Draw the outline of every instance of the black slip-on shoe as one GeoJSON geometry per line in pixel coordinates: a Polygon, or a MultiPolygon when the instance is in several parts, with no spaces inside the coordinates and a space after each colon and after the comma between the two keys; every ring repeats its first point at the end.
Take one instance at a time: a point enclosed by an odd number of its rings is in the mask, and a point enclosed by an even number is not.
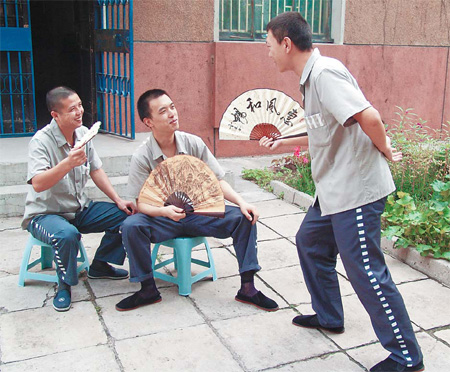
{"type": "Polygon", "coordinates": [[[132,295],[124,299],[117,303],[115,307],[117,311],[128,311],[136,309],[142,306],[154,304],[163,301],[159,293],[158,293],[151,297],[147,299],[142,298],[137,292],[132,295]]]}
{"type": "Polygon", "coordinates": [[[300,327],[309,328],[321,329],[330,332],[338,334],[340,334],[344,333],[345,329],[343,326],[339,327],[327,327],[321,326],[318,320],[317,314],[313,314],[315,315],[300,315],[295,317],[292,322],[295,325],[300,327]]]}
{"type": "Polygon", "coordinates": [[[93,279],[109,279],[116,280],[127,279],[129,276],[128,271],[123,269],[112,267],[114,266],[108,265],[107,269],[97,270],[91,267],[89,269],[88,274],[88,278],[93,279]]]}
{"type": "Polygon", "coordinates": [[[417,364],[413,366],[408,367],[403,365],[388,357],[371,368],[369,372],[404,372],[408,371],[411,372],[420,372],[426,370],[422,361],[417,364]]]}
{"type": "Polygon", "coordinates": [[[278,310],[278,304],[273,300],[267,297],[259,290],[255,295],[251,296],[247,296],[241,293],[240,289],[235,297],[235,300],[244,303],[252,305],[260,309],[267,311],[274,311],[278,310]]]}

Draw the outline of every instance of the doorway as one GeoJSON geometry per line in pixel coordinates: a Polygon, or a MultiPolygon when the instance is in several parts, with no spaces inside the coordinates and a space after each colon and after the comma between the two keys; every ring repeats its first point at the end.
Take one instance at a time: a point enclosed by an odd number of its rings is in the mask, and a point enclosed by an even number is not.
{"type": "Polygon", "coordinates": [[[62,85],[67,86],[75,90],[81,98],[85,110],[83,120],[85,126],[90,127],[96,117],[94,39],[94,0],[44,0],[44,1],[30,1],[30,11],[32,34],[35,88],[36,114],[38,130],[50,122],[51,118],[46,106],[45,96],[50,89],[62,85]]]}

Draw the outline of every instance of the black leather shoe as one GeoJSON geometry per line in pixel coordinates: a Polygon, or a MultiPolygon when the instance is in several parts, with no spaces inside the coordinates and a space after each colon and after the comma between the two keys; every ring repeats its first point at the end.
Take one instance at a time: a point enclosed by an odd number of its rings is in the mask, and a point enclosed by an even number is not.
{"type": "Polygon", "coordinates": [[[274,311],[278,310],[278,304],[273,300],[267,297],[259,290],[255,295],[251,296],[247,296],[241,293],[240,289],[235,297],[235,300],[244,303],[252,305],[260,309],[267,311],[274,311]]]}
{"type": "Polygon", "coordinates": [[[407,372],[405,371],[414,372],[420,372],[426,370],[422,361],[415,365],[410,367],[405,366],[388,357],[388,358],[380,362],[371,368],[369,372],[407,372]]]}
{"type": "Polygon", "coordinates": [[[340,334],[344,333],[345,329],[343,326],[339,327],[327,327],[321,326],[318,320],[318,318],[316,314],[312,315],[301,315],[297,316],[293,319],[292,323],[297,326],[307,328],[321,329],[330,332],[338,334],[340,334]]]}

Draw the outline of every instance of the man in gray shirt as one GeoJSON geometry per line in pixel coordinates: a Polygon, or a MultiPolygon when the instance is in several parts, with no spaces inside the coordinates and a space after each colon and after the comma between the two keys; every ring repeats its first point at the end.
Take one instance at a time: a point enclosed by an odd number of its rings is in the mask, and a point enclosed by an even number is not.
{"type": "Polygon", "coordinates": [[[274,311],[278,309],[276,302],[268,298],[254,287],[254,275],[260,268],[257,258],[256,235],[256,223],[258,216],[256,208],[243,200],[223,178],[224,172],[203,141],[197,136],[179,131],[178,114],[174,104],[166,92],[159,89],[154,89],[141,94],[137,104],[140,118],[152,131],[149,137],[134,153],[130,165],[128,190],[130,197],[137,198],[146,180],[154,168],[165,159],[180,154],[187,154],[203,160],[216,175],[225,198],[239,207],[226,206],[224,219],[184,213],[183,209],[171,205],[159,207],[138,203],[139,213],[127,218],[121,228],[123,240],[130,264],[130,281],[141,283],[141,290],[119,302],[116,306],[117,311],[125,311],[162,301],[153,276],[150,247],[151,243],[156,243],[182,236],[211,236],[221,238],[232,237],[241,276],[241,287],[235,298],[238,301],[252,305],[267,311],[274,311]]]}
{"type": "Polygon", "coordinates": [[[260,145],[273,149],[286,145],[309,146],[312,174],[316,188],[315,201],[308,211],[296,236],[297,249],[306,284],[310,293],[315,314],[298,316],[293,319],[293,324],[301,327],[318,328],[335,333],[344,333],[344,317],[336,270],[336,258],[339,253],[353,288],[369,314],[374,329],[381,343],[391,354],[387,359],[374,366],[370,371],[420,371],[424,369],[423,358],[402,298],[391,277],[380,246],[381,216],[383,212],[386,198],[395,188],[386,159],[393,161],[400,161],[403,155],[392,148],[379,114],[365,98],[356,81],[342,63],[334,59],[321,56],[318,49],[313,49],[310,26],[298,12],[286,12],[272,19],[267,26],[268,35],[266,43],[271,57],[281,72],[292,71],[299,75],[308,137],[274,140],[265,137],[260,140],[260,145]]]}
{"type": "Polygon", "coordinates": [[[114,189],[102,167],[102,163],[95,150],[92,141],[82,146],[76,145],[88,130],[81,124],[84,111],[80,98],[72,89],[65,87],[57,87],[47,93],[47,105],[53,119],[49,124],[35,134],[29,144],[28,182],[31,186],[27,196],[22,227],[30,232],[35,238],[52,246],[54,250],[54,260],[59,281],[58,290],[53,302],[53,307],[58,311],[68,311],[71,306],[71,294],[70,287],[78,283],[77,266],[77,258],[81,233],[105,232],[89,270],[88,276],[93,279],[103,278],[116,279],[124,279],[129,276],[126,270],[113,268],[108,262],[123,265],[125,254],[118,227],[126,217],[135,212],[136,207],[133,202],[122,200],[114,189]],[[89,175],[100,190],[104,192],[115,203],[101,202],[93,202],[87,198],[85,187],[89,175]]]}

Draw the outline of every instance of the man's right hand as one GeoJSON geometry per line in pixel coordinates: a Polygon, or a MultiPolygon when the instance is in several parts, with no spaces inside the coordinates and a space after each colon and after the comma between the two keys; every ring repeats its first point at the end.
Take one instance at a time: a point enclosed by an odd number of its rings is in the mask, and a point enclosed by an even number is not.
{"type": "Polygon", "coordinates": [[[164,216],[173,220],[174,221],[178,222],[180,220],[186,217],[186,214],[183,209],[177,207],[173,205],[168,205],[170,206],[163,207],[164,211],[164,216]]]}
{"type": "Polygon", "coordinates": [[[85,150],[85,146],[80,147],[82,148],[75,148],[71,150],[70,151],[67,159],[69,164],[71,168],[74,168],[81,165],[86,163],[87,159],[87,156],[85,150]]]}

